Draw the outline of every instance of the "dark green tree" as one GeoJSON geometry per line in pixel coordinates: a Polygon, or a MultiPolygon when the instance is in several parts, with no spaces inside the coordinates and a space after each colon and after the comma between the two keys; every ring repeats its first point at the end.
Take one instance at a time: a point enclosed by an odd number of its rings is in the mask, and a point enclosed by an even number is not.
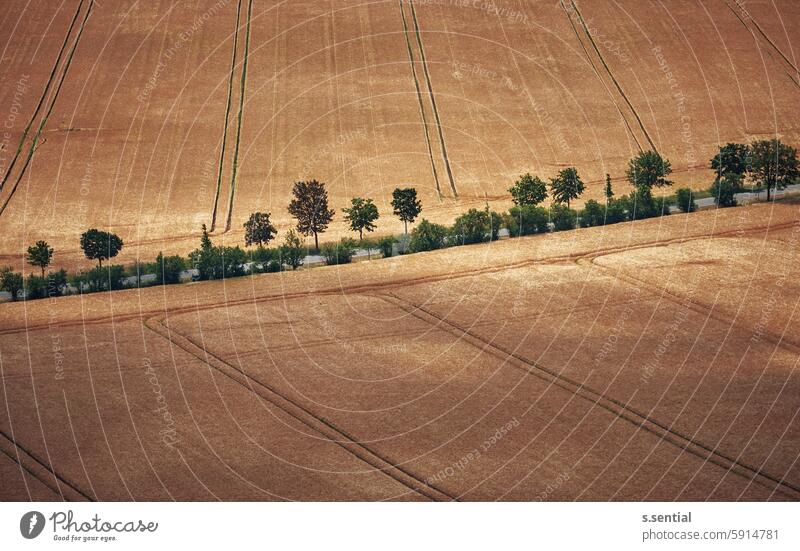
{"type": "Polygon", "coordinates": [[[458,244],[469,244],[483,242],[491,239],[491,218],[488,210],[480,210],[473,208],[457,218],[452,229],[452,235],[458,244]]]}
{"type": "Polygon", "coordinates": [[[117,256],[123,246],[123,240],[115,234],[103,231],[92,228],[81,235],[80,242],[81,248],[88,259],[97,260],[102,268],[102,261],[117,256]]]}
{"type": "Polygon", "coordinates": [[[605,209],[595,200],[592,199],[585,202],[584,208],[580,213],[580,221],[582,227],[591,227],[604,225],[605,220],[605,209]]]}
{"type": "Polygon", "coordinates": [[[731,172],[722,176],[722,178],[716,178],[709,191],[712,195],[717,206],[723,208],[737,206],[736,193],[741,192],[743,177],[739,174],[731,172]]]}
{"type": "Polygon", "coordinates": [[[52,260],[54,249],[48,245],[47,241],[39,240],[32,246],[27,249],[27,261],[30,265],[41,268],[41,277],[44,278],[45,270],[50,264],[52,260]]]}
{"type": "Polygon", "coordinates": [[[396,188],[393,192],[393,198],[391,203],[394,213],[400,220],[404,222],[405,230],[405,234],[408,234],[408,222],[412,223],[422,211],[422,204],[417,198],[417,192],[415,188],[396,188]]]}
{"type": "Polygon", "coordinates": [[[20,292],[23,290],[24,284],[23,275],[12,271],[11,267],[4,267],[0,272],[0,289],[10,293],[12,302],[18,300],[20,292]]]}
{"type": "Polygon", "coordinates": [[[606,174],[606,180],[604,192],[607,201],[614,197],[614,193],[612,187],[612,183],[610,174],[606,174]]]}
{"type": "Polygon", "coordinates": [[[577,212],[570,208],[559,203],[558,203],[551,206],[550,215],[554,231],[562,231],[575,229],[577,222],[577,212]]]}
{"type": "Polygon", "coordinates": [[[303,249],[301,240],[294,230],[289,230],[285,236],[284,243],[280,248],[281,261],[292,268],[292,270],[295,270],[303,264],[305,253],[303,249]]]}
{"type": "Polygon", "coordinates": [[[680,188],[676,190],[676,200],[677,206],[681,212],[688,213],[693,212],[697,210],[697,205],[694,199],[692,190],[688,188],[680,188]]]}
{"type": "Polygon", "coordinates": [[[547,190],[545,182],[538,177],[534,177],[529,172],[520,177],[508,191],[511,193],[514,204],[518,206],[536,206],[545,200],[547,196],[547,190]]]}
{"type": "Polygon", "coordinates": [[[251,214],[248,220],[244,225],[245,233],[245,242],[248,247],[255,244],[262,247],[270,242],[278,232],[275,227],[271,222],[269,213],[256,212],[251,214]]]}
{"type": "Polygon", "coordinates": [[[302,181],[295,183],[293,190],[294,199],[289,203],[288,212],[297,219],[297,230],[303,235],[314,235],[315,249],[319,249],[318,234],[324,233],[336,212],[328,207],[328,194],[324,184],[315,180],[307,181],[302,181]]]}
{"type": "Polygon", "coordinates": [[[670,162],[662,158],[660,154],[654,151],[645,151],[630,160],[626,175],[627,179],[636,190],[640,191],[649,196],[653,187],[662,187],[669,186],[673,183],[666,178],[672,171],[670,162]]]}
{"type": "Polygon", "coordinates": [[[164,257],[161,251],[156,259],[156,282],[158,285],[175,284],[180,283],[181,279],[181,274],[185,267],[185,262],[182,257],[177,255],[164,257]]]}
{"type": "Polygon", "coordinates": [[[584,184],[578,175],[577,169],[573,167],[562,169],[557,176],[551,180],[550,186],[552,195],[554,200],[557,204],[565,204],[569,208],[571,200],[578,198],[583,192],[585,188],[584,184]]]}
{"type": "Polygon", "coordinates": [[[410,252],[416,252],[429,251],[443,248],[446,244],[448,230],[445,226],[427,221],[423,218],[419,225],[412,231],[409,246],[410,252]]]}
{"type": "Polygon", "coordinates": [[[728,174],[735,174],[743,176],[748,172],[748,165],[750,153],[750,147],[746,144],[728,143],[719,149],[719,153],[712,158],[710,162],[711,168],[717,172],[717,178],[721,178],[728,174]]]}
{"type": "Polygon", "coordinates": [[[800,176],[796,150],[776,139],[755,141],[751,146],[750,178],[758,185],[767,188],[767,201],[771,199],[771,189],[780,190],[797,181],[800,176]]]}
{"type": "Polygon", "coordinates": [[[205,224],[203,224],[202,227],[201,245],[201,249],[211,249],[213,245],[208,232],[205,224]]]}
{"type": "Polygon", "coordinates": [[[374,223],[379,217],[379,213],[377,207],[371,199],[357,198],[352,198],[352,207],[343,209],[345,215],[345,219],[348,223],[351,230],[359,233],[359,239],[363,241],[363,231],[372,232],[376,227],[374,223]]]}

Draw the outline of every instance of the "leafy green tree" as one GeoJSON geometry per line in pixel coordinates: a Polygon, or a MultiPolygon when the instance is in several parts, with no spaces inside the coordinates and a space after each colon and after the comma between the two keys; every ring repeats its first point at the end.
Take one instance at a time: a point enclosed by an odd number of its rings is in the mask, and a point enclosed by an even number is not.
{"type": "Polygon", "coordinates": [[[363,231],[372,232],[376,227],[374,223],[379,217],[379,213],[377,207],[371,199],[357,198],[353,198],[351,202],[353,207],[342,209],[345,214],[345,219],[349,224],[351,230],[359,233],[359,239],[363,241],[363,231]]]}
{"type": "Polygon", "coordinates": [[[618,198],[613,198],[609,199],[606,205],[605,224],[613,224],[623,222],[629,219],[628,218],[630,209],[630,200],[627,195],[623,195],[618,198]]]}
{"type": "Polygon", "coordinates": [[[112,265],[107,268],[107,288],[110,290],[119,290],[124,288],[125,272],[124,266],[120,265],[112,265]]]}
{"type": "Polygon", "coordinates": [[[662,158],[660,154],[654,151],[645,151],[630,160],[629,165],[626,171],[626,177],[631,184],[637,191],[646,193],[648,196],[651,192],[653,187],[662,187],[669,186],[673,183],[666,178],[672,171],[670,162],[662,158]]]}
{"type": "Polygon", "coordinates": [[[358,247],[357,241],[344,237],[339,243],[324,243],[321,249],[321,254],[325,259],[327,265],[334,265],[350,263],[358,247]]]}
{"type": "Polygon", "coordinates": [[[384,258],[388,258],[392,256],[395,243],[397,243],[397,239],[392,236],[382,237],[378,242],[378,248],[384,258]]]}
{"type": "Polygon", "coordinates": [[[716,205],[722,208],[737,206],[736,195],[741,190],[743,179],[742,175],[733,172],[729,172],[720,178],[716,178],[714,182],[709,190],[713,197],[716,205]]]}
{"type": "Polygon", "coordinates": [[[606,180],[604,192],[607,201],[614,197],[614,193],[612,187],[612,183],[610,174],[606,174],[606,180]]]}
{"type": "Polygon", "coordinates": [[[557,177],[551,179],[550,187],[554,201],[558,204],[565,204],[569,208],[571,200],[578,198],[583,192],[586,187],[578,175],[577,169],[573,167],[569,167],[560,171],[557,177]]]}
{"type": "Polygon", "coordinates": [[[678,209],[685,213],[693,212],[697,210],[697,205],[694,200],[694,196],[692,190],[688,188],[680,188],[676,190],[676,201],[678,209]]]}
{"type": "Polygon", "coordinates": [[[452,229],[452,234],[458,244],[469,244],[483,242],[491,239],[490,215],[488,210],[480,210],[473,208],[457,218],[452,229]]]}
{"type": "Polygon", "coordinates": [[[208,232],[205,224],[203,224],[202,227],[201,245],[201,249],[211,249],[213,245],[208,232]]]}
{"type": "Polygon", "coordinates": [[[546,233],[548,230],[549,218],[549,214],[547,210],[540,207],[524,206],[512,207],[504,217],[504,225],[508,229],[511,236],[517,237],[539,233],[546,233]]]}
{"type": "Polygon", "coordinates": [[[580,213],[581,226],[586,227],[591,227],[604,225],[605,221],[605,208],[596,201],[594,200],[587,200],[583,209],[580,213]]]}
{"type": "Polygon", "coordinates": [[[422,204],[417,198],[417,192],[415,188],[396,188],[393,192],[393,198],[391,204],[393,208],[393,212],[400,220],[404,222],[405,230],[405,234],[408,234],[408,222],[413,223],[422,210],[422,204]]]}
{"type": "Polygon", "coordinates": [[[82,234],[80,240],[80,245],[86,257],[93,260],[98,260],[98,266],[102,268],[102,261],[117,256],[123,246],[123,242],[121,238],[115,234],[99,230],[92,228],[82,234]]]}
{"type": "Polygon", "coordinates": [[[545,182],[538,177],[534,177],[529,172],[519,178],[508,191],[511,193],[514,204],[518,206],[536,206],[545,200],[547,196],[547,190],[545,182]]]}
{"type": "Polygon", "coordinates": [[[12,271],[11,267],[4,267],[0,272],[0,289],[10,293],[12,302],[18,300],[20,292],[23,290],[24,284],[23,276],[20,274],[12,271]]]}
{"type": "Polygon", "coordinates": [[[280,248],[280,254],[282,262],[295,270],[303,264],[305,253],[303,249],[301,240],[294,230],[289,230],[286,235],[283,244],[280,248]]]}
{"type": "Polygon", "coordinates": [[[719,153],[712,158],[710,162],[711,168],[717,172],[717,178],[721,178],[728,174],[736,174],[743,177],[748,171],[748,165],[750,153],[750,147],[746,144],[728,143],[719,149],[719,153]]]}
{"type": "Polygon", "coordinates": [[[32,300],[46,298],[48,294],[48,284],[45,278],[30,273],[24,285],[25,289],[25,296],[26,300],[32,300]]]}
{"type": "Polygon", "coordinates": [[[27,249],[27,262],[32,266],[39,267],[41,270],[41,277],[44,278],[46,269],[51,263],[53,255],[54,249],[48,245],[47,241],[39,240],[35,244],[27,249]]]}
{"type": "Polygon", "coordinates": [[[575,229],[577,222],[577,212],[564,205],[558,203],[551,206],[550,215],[554,231],[562,231],[575,229]]]}
{"type": "Polygon", "coordinates": [[[785,189],[789,185],[795,183],[800,176],[796,150],[776,139],[755,141],[751,146],[751,156],[750,177],[758,185],[767,188],[767,201],[771,199],[771,190],[785,189]]]}
{"type": "Polygon", "coordinates": [[[294,184],[293,191],[294,198],[288,208],[289,213],[297,219],[297,230],[303,235],[314,235],[315,249],[319,249],[318,234],[324,233],[336,212],[328,207],[328,194],[324,184],[315,180],[307,181],[301,181],[294,184]]]}
{"type": "Polygon", "coordinates": [[[248,220],[244,225],[245,233],[245,242],[248,247],[255,244],[262,247],[273,239],[277,232],[276,228],[271,222],[269,213],[256,212],[251,214],[248,220]]]}
{"type": "Polygon", "coordinates": [[[448,235],[448,230],[445,226],[427,221],[423,218],[419,225],[412,231],[409,246],[410,252],[416,252],[429,251],[443,248],[446,244],[446,240],[448,235]]]}
{"type": "Polygon", "coordinates": [[[156,283],[159,285],[176,284],[181,282],[181,274],[185,267],[185,262],[182,257],[177,255],[164,257],[161,251],[156,259],[156,283]]]}

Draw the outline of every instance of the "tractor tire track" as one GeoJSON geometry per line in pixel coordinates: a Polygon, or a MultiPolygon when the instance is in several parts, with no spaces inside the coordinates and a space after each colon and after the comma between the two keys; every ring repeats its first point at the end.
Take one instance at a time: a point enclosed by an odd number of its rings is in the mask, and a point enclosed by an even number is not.
{"type": "Polygon", "coordinates": [[[63,499],[69,501],[95,501],[75,484],[69,481],[63,476],[56,473],[54,469],[32,452],[11,437],[4,431],[0,430],[0,451],[34,478],[63,499]]]}
{"type": "Polygon", "coordinates": [[[30,163],[38,145],[38,141],[58,99],[59,93],[68,73],[73,57],[79,43],[86,24],[94,6],[94,0],[90,0],[88,8],[82,21],[68,56],[64,64],[58,85],[54,91],[48,108],[42,119],[32,140],[26,159],[14,184],[0,208],[0,216],[2,215],[15,193],[30,163]]]}
{"type": "Polygon", "coordinates": [[[665,441],[686,452],[756,484],[760,485],[795,501],[800,500],[800,486],[728,455],[687,435],[623,402],[529,359],[490,340],[475,334],[423,307],[414,304],[392,294],[376,295],[388,303],[402,309],[415,317],[443,330],[447,331],[477,348],[498,358],[529,375],[533,376],[558,387],[609,412],[613,415],[633,425],[654,435],[660,440],[665,441]]]}
{"type": "Polygon", "coordinates": [[[237,127],[236,138],[232,163],[232,171],[228,205],[228,210],[225,229],[225,233],[231,229],[237,176],[239,155],[242,123],[246,85],[247,72],[249,57],[250,35],[252,14],[253,0],[249,0],[246,24],[244,53],[240,86],[239,103],[237,119],[237,127]]]}
{"type": "Polygon", "coordinates": [[[455,198],[458,198],[458,193],[455,184],[443,134],[442,126],[438,109],[436,102],[426,58],[417,16],[413,0],[408,0],[411,10],[412,19],[424,74],[435,120],[443,159],[448,177],[451,190],[455,198]]]}
{"type": "Polygon", "coordinates": [[[237,10],[230,72],[225,114],[225,118],[219,163],[215,196],[212,212],[212,218],[210,228],[211,233],[215,232],[219,198],[221,190],[223,169],[227,143],[227,138],[232,100],[233,83],[237,56],[239,30],[242,0],[238,0],[237,10]]]}
{"type": "Polygon", "coordinates": [[[403,6],[403,0],[399,0],[400,11],[411,69],[422,120],[422,124],[429,156],[437,194],[440,201],[443,199],[437,170],[433,154],[431,140],[429,135],[427,117],[425,111],[422,93],[416,69],[416,64],[409,35],[409,31],[403,6]]]}
{"type": "MultiPolygon", "coordinates": [[[[595,52],[617,90],[629,108],[638,125],[651,147],[652,151],[659,152],[655,145],[645,127],[638,113],[626,94],[607,63],[604,57],[600,51],[585,21],[574,0],[570,0],[573,10],[577,16],[585,33],[595,52]]],[[[563,0],[562,7],[564,7],[563,0]]],[[[569,18],[569,12],[567,14],[569,18]]]]}
{"type": "Polygon", "coordinates": [[[45,101],[64,53],[75,25],[78,19],[85,0],[81,0],[72,19],[57,56],[38,102],[30,119],[24,129],[18,146],[14,154],[0,183],[0,192],[3,189],[21,153],[28,134],[45,101]]]}
{"type": "Polygon", "coordinates": [[[322,435],[324,440],[336,444],[357,458],[409,489],[433,501],[456,501],[455,497],[438,488],[429,484],[405,468],[398,466],[375,451],[360,443],[339,427],[314,413],[295,399],[283,394],[273,387],[247,374],[208,350],[198,346],[185,336],[168,328],[161,319],[155,317],[145,320],[144,326],[240,385],[259,396],[312,430],[322,435]]]}

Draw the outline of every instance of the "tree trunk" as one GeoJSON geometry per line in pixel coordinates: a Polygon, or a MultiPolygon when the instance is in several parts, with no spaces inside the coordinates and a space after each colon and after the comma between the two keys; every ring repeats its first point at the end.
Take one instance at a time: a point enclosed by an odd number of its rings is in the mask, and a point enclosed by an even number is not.
{"type": "Polygon", "coordinates": [[[319,250],[318,237],[318,236],[317,232],[314,232],[315,246],[316,249],[319,250]]]}
{"type": "Polygon", "coordinates": [[[363,229],[360,229],[359,232],[359,240],[362,241],[363,241],[363,229]]]}
{"type": "Polygon", "coordinates": [[[406,236],[408,234],[407,221],[404,220],[405,232],[406,236]]]}
{"type": "Polygon", "coordinates": [[[102,258],[98,259],[99,261],[99,267],[102,268],[102,258]]]}
{"type": "Polygon", "coordinates": [[[767,203],[768,201],[769,203],[771,194],[770,195],[771,190],[771,186],[768,182],[767,187],[767,203]]]}
{"type": "Polygon", "coordinates": [[[44,280],[45,274],[45,267],[43,266],[41,267],[42,273],[42,277],[44,280]]]}

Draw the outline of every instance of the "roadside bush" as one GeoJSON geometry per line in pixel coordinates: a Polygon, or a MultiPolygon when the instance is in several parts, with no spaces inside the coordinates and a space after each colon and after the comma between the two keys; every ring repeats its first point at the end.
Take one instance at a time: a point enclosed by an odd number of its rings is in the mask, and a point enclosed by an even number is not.
{"type": "Polygon", "coordinates": [[[455,221],[451,233],[454,243],[460,245],[478,243],[486,241],[491,238],[491,232],[489,211],[482,211],[473,208],[460,216],[455,221]]]}
{"type": "Polygon", "coordinates": [[[494,211],[489,211],[490,240],[495,241],[499,239],[499,232],[503,225],[503,218],[501,214],[494,211]]]}
{"type": "Polygon", "coordinates": [[[448,234],[448,230],[445,226],[427,221],[423,219],[412,232],[408,250],[413,253],[440,249],[446,246],[446,239],[448,234]]]}
{"type": "Polygon", "coordinates": [[[0,289],[1,289],[10,293],[12,302],[18,300],[20,293],[24,287],[24,283],[23,276],[20,274],[12,271],[11,267],[7,267],[0,270],[0,289]]]}
{"type": "Polygon", "coordinates": [[[612,198],[608,200],[606,211],[605,224],[613,224],[623,222],[629,219],[629,214],[632,208],[630,199],[627,195],[623,195],[616,199],[612,198]]]}
{"type": "Polygon", "coordinates": [[[203,280],[222,279],[241,276],[245,275],[245,269],[244,265],[247,261],[247,253],[239,247],[219,246],[212,246],[198,249],[190,253],[190,260],[199,273],[199,279],[203,280]]]}
{"type": "Polygon", "coordinates": [[[302,242],[297,234],[294,230],[288,230],[284,243],[279,249],[281,262],[295,270],[303,264],[305,253],[302,246],[302,242]]]}
{"type": "Polygon", "coordinates": [[[68,280],[68,276],[66,270],[62,268],[49,274],[47,278],[48,282],[48,296],[61,296],[65,294],[67,290],[68,280]]]}
{"type": "Polygon", "coordinates": [[[160,285],[171,284],[176,284],[181,282],[181,273],[186,267],[185,260],[181,257],[176,255],[172,256],[164,257],[161,252],[156,259],[156,284],[160,285]]]}
{"type": "Polygon", "coordinates": [[[26,300],[42,299],[48,297],[48,283],[46,279],[42,277],[30,274],[25,283],[25,296],[26,300]]]}
{"type": "Polygon", "coordinates": [[[688,213],[696,211],[697,207],[692,190],[688,188],[680,188],[676,190],[676,203],[678,208],[681,212],[688,213]]]}
{"type": "Polygon", "coordinates": [[[727,175],[720,178],[716,178],[709,190],[712,195],[717,206],[723,208],[728,207],[732,207],[737,205],[735,194],[741,190],[741,178],[737,175],[727,175]]]}
{"type": "Polygon", "coordinates": [[[588,200],[585,204],[584,208],[580,213],[580,221],[582,227],[591,227],[605,225],[606,209],[595,200],[588,200]]]}
{"type": "Polygon", "coordinates": [[[270,260],[266,265],[263,270],[266,273],[275,273],[283,271],[283,266],[280,260],[270,260]]]}
{"type": "Polygon", "coordinates": [[[388,258],[392,256],[393,252],[393,247],[396,242],[397,244],[397,239],[392,236],[382,238],[378,241],[377,246],[381,253],[384,258],[388,258]]]}
{"type": "Polygon", "coordinates": [[[119,290],[124,288],[125,272],[125,267],[121,265],[112,265],[108,267],[107,271],[105,284],[107,284],[107,290],[119,290]]]}
{"type": "Polygon", "coordinates": [[[505,226],[512,237],[516,237],[538,233],[544,233],[548,231],[548,226],[549,218],[547,210],[541,207],[525,206],[513,207],[504,215],[503,220],[505,226]]]}
{"type": "Polygon", "coordinates": [[[551,221],[553,224],[554,231],[562,231],[574,229],[576,227],[577,217],[577,212],[574,210],[560,204],[554,204],[550,210],[551,221]]]}
{"type": "Polygon", "coordinates": [[[280,250],[275,248],[267,248],[260,245],[257,249],[249,253],[252,264],[251,270],[255,273],[266,272],[268,264],[273,261],[278,261],[280,258],[280,250]]]}
{"type": "Polygon", "coordinates": [[[358,247],[357,241],[349,238],[343,238],[339,243],[324,243],[321,247],[321,254],[325,259],[327,265],[337,265],[350,263],[358,247]]]}

